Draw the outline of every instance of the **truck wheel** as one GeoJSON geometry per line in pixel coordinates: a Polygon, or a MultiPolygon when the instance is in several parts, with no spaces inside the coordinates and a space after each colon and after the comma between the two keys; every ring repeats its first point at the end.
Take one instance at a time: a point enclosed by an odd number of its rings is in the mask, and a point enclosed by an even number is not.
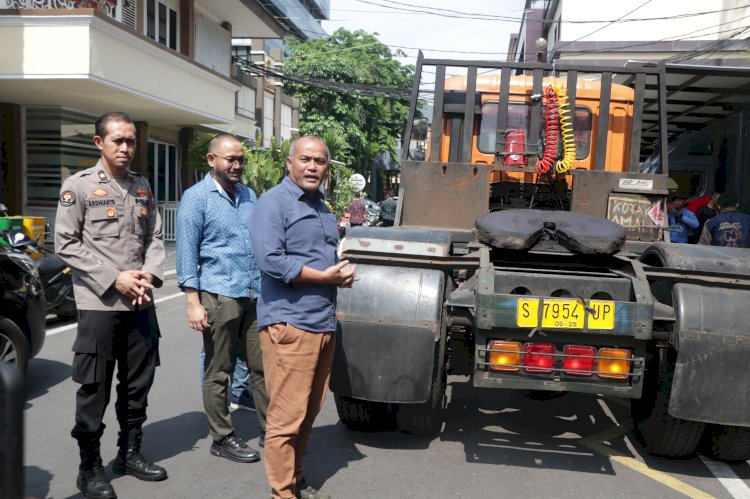
{"type": "Polygon", "coordinates": [[[29,345],[21,329],[12,321],[6,318],[0,318],[0,362],[5,362],[11,364],[23,371],[26,369],[29,358],[29,345]]]}
{"type": "Polygon", "coordinates": [[[712,425],[707,425],[700,445],[700,449],[713,458],[733,463],[739,463],[750,460],[750,428],[730,425],[712,425]]]}
{"type": "Polygon", "coordinates": [[[413,434],[426,436],[433,435],[440,430],[442,422],[442,412],[445,405],[446,377],[445,371],[438,368],[436,358],[436,364],[433,376],[431,390],[431,399],[424,403],[414,404],[399,404],[396,414],[397,424],[402,431],[413,434]]]}
{"type": "Polygon", "coordinates": [[[376,431],[382,428],[386,420],[386,404],[382,403],[366,401],[344,396],[334,394],[334,398],[338,414],[341,421],[348,429],[358,431],[369,432],[376,431]]]}
{"type": "Polygon", "coordinates": [[[646,367],[646,376],[642,398],[631,402],[632,416],[639,436],[646,449],[650,454],[669,457],[681,457],[688,456],[694,453],[700,441],[705,425],[701,422],[686,420],[671,416],[668,411],[676,354],[674,350],[659,349],[663,351],[652,352],[646,367]]]}

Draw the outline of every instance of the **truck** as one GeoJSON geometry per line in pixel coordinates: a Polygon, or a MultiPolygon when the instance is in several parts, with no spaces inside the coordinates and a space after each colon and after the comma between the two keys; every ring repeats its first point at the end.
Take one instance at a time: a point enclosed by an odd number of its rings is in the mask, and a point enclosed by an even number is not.
{"type": "Polygon", "coordinates": [[[554,64],[428,59],[419,54],[405,135],[419,142],[418,147],[403,147],[397,215],[394,227],[355,227],[340,243],[341,257],[357,264],[357,282],[337,295],[336,351],[330,384],[341,423],[353,430],[375,430],[390,418],[405,432],[432,434],[440,429],[448,373],[470,377],[475,388],[514,390],[541,399],[574,392],[630,399],[635,430],[649,453],[672,457],[687,456],[699,449],[720,460],[739,461],[750,459],[750,399],[746,366],[750,355],[750,250],[670,243],[665,207],[668,194],[668,136],[679,123],[667,99],[716,74],[708,68],[668,72],[665,63],[605,67],[558,62],[554,64]],[[656,151],[663,158],[658,173],[641,173],[642,162],[656,151]],[[428,101],[432,101],[429,134],[423,132],[428,101]]]}

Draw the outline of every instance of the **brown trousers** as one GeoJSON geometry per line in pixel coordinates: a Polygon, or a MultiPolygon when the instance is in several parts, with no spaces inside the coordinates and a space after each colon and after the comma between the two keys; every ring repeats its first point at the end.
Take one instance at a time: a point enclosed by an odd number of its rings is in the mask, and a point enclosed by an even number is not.
{"type": "Polygon", "coordinates": [[[295,497],[296,482],[302,477],[302,457],[311,432],[314,421],[322,406],[329,382],[335,347],[335,339],[333,332],[319,333],[305,331],[288,324],[273,324],[261,330],[259,335],[263,352],[266,385],[270,399],[268,408],[265,447],[265,467],[273,498],[291,499],[295,497]]]}

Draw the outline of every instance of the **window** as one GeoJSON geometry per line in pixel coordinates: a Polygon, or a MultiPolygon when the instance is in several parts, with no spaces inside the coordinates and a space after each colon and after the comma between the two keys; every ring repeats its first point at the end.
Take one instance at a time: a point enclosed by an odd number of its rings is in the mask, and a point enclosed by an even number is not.
{"type": "Polygon", "coordinates": [[[148,178],[152,188],[155,199],[157,203],[167,203],[180,201],[181,185],[179,172],[178,157],[178,153],[176,145],[149,139],[148,148],[148,178]]]}
{"type": "Polygon", "coordinates": [[[168,47],[174,50],[178,50],[178,14],[175,8],[159,0],[147,0],[146,5],[146,20],[145,25],[146,35],[159,43],[168,47]]]}
{"type": "MultiPolygon", "coordinates": [[[[494,154],[496,150],[496,135],[498,102],[488,102],[482,105],[482,111],[478,142],[478,149],[485,154],[494,154]]],[[[591,137],[592,115],[588,108],[576,106],[573,126],[573,130],[576,147],[576,160],[584,159],[589,155],[591,137]]],[[[526,104],[509,104],[508,111],[507,129],[523,129],[527,135],[527,142],[529,142],[530,107],[526,104]]],[[[558,157],[562,157],[562,141],[558,140],[558,157]]]]}
{"type": "Polygon", "coordinates": [[[63,181],[72,174],[95,165],[100,155],[92,140],[94,133],[94,123],[97,117],[58,107],[27,107],[25,111],[26,125],[26,207],[31,209],[40,208],[54,209],[58,203],[60,187],[63,181]]]}

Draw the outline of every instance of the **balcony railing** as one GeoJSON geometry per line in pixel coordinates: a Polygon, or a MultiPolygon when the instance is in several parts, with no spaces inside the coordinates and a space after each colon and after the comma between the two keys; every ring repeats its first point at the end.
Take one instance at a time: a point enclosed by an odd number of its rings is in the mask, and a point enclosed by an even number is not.
{"type": "Polygon", "coordinates": [[[50,9],[63,9],[92,8],[115,20],[121,21],[121,3],[128,3],[136,0],[0,0],[0,9],[37,9],[41,10],[50,9]]]}

